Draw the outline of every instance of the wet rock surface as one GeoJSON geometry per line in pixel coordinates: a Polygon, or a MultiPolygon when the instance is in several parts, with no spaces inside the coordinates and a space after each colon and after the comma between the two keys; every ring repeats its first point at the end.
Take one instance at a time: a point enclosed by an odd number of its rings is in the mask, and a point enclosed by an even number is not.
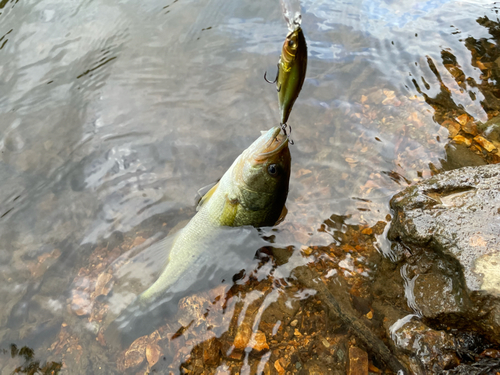
{"type": "Polygon", "coordinates": [[[500,265],[492,269],[482,265],[484,260],[496,258],[500,251],[500,165],[488,165],[475,168],[464,168],[439,174],[419,184],[410,187],[395,196],[390,203],[395,213],[389,233],[389,238],[411,246],[431,248],[444,256],[450,256],[458,260],[463,268],[467,287],[473,291],[485,290],[498,295],[500,291],[500,283],[489,280],[500,274],[500,265]]]}
{"type": "Polygon", "coordinates": [[[449,328],[445,330],[432,328],[424,323],[418,315],[410,314],[392,323],[388,320],[384,323],[388,334],[391,338],[394,346],[393,351],[398,357],[406,359],[410,373],[417,374],[466,374],[470,373],[493,374],[500,369],[500,362],[495,356],[499,350],[488,348],[491,344],[481,335],[473,331],[461,331],[449,328]]]}
{"type": "Polygon", "coordinates": [[[419,372],[437,373],[442,370],[447,368],[454,367],[459,363],[456,353],[456,347],[453,335],[443,331],[434,330],[430,328],[417,319],[413,319],[410,314],[409,319],[403,318],[403,325],[395,323],[391,328],[392,337],[398,350],[404,353],[419,359],[413,363],[414,371],[419,372]]]}
{"type": "MultiPolygon", "coordinates": [[[[475,373],[494,374],[499,368],[498,360],[488,356],[484,349],[498,350],[500,329],[500,286],[499,282],[500,262],[496,261],[500,253],[500,165],[488,165],[476,167],[467,167],[439,174],[407,189],[393,197],[391,204],[394,214],[388,236],[394,242],[392,248],[398,261],[394,273],[399,273],[403,281],[405,299],[415,315],[407,315],[403,310],[386,316],[400,316],[384,323],[387,333],[393,340],[394,350],[402,356],[407,355],[409,366],[414,373],[475,373]]],[[[392,298],[390,293],[383,292],[386,299],[392,298]]]]}

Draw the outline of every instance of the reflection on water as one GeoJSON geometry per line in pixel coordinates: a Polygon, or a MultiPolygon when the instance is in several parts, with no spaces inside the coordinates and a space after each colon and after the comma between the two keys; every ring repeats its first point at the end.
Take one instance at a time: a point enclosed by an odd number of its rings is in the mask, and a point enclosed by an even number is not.
{"type": "MultiPolygon", "coordinates": [[[[367,326],[383,338],[384,317],[394,322],[402,318],[382,301],[387,301],[409,314],[403,281],[384,233],[390,196],[406,186],[447,168],[500,162],[499,141],[498,41],[500,30],[496,6],[479,1],[359,1],[340,3],[329,1],[302,1],[302,24],[310,48],[307,77],[289,123],[294,130],[293,160],[287,219],[268,235],[291,257],[287,265],[276,265],[269,251],[261,250],[250,268],[225,285],[181,299],[181,316],[170,317],[156,330],[123,350],[106,343],[101,330],[107,315],[104,295],[113,298],[113,282],[105,271],[118,257],[154,236],[165,235],[194,214],[193,200],[198,189],[218,179],[234,159],[260,132],[278,124],[275,93],[261,77],[276,64],[286,29],[278,2],[164,1],[107,3],[100,1],[0,1],[0,177],[0,300],[5,301],[0,316],[0,340],[5,348],[12,343],[32,347],[42,361],[63,362],[66,373],[132,373],[154,366],[171,370],[206,368],[247,372],[272,371],[345,371],[353,343],[346,327],[328,317],[316,293],[297,284],[290,272],[305,260],[351,305],[367,326]]],[[[19,366],[1,358],[0,367],[9,373],[19,366]]]]}

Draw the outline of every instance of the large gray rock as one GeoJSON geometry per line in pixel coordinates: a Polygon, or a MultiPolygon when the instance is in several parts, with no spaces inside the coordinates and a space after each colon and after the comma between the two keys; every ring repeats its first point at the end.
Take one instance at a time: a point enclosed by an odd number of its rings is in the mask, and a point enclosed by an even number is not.
{"type": "Polygon", "coordinates": [[[393,248],[398,254],[398,266],[403,282],[408,306],[419,316],[434,327],[474,330],[488,337],[493,342],[500,345],[500,164],[474,167],[468,167],[442,173],[406,189],[392,198],[391,203],[394,214],[388,237],[397,243],[393,248]]]}
{"type": "Polygon", "coordinates": [[[391,207],[395,212],[389,233],[389,238],[400,241],[408,245],[430,248],[456,258],[462,266],[467,286],[471,291],[482,290],[500,296],[500,165],[486,165],[486,166],[462,168],[440,174],[407,189],[392,198],[391,207]]]}

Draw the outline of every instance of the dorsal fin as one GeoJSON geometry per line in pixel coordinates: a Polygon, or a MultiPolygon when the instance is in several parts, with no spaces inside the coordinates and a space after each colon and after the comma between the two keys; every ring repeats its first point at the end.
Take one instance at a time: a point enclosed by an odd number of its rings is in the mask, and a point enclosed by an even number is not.
{"type": "Polygon", "coordinates": [[[198,212],[202,205],[206,203],[214,193],[216,191],[219,184],[219,182],[217,182],[200,200],[196,209],[198,212]]]}

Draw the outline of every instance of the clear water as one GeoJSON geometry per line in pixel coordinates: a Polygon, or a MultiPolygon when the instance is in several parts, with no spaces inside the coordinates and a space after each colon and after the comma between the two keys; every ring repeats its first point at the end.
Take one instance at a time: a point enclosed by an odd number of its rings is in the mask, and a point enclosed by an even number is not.
{"type": "MultiPolygon", "coordinates": [[[[0,341],[5,348],[12,343],[31,346],[39,358],[59,361],[62,355],[47,350],[47,344],[56,341],[63,324],[78,327],[82,347],[95,346],[95,327],[68,309],[80,269],[89,267],[91,249],[116,237],[116,233],[132,234],[149,226],[159,216],[171,228],[192,216],[197,189],[218,179],[238,154],[265,130],[279,123],[275,87],[264,82],[263,71],[274,72],[287,28],[278,1],[121,1],[50,1],[7,0],[0,2],[0,297],[0,341]]],[[[432,60],[454,103],[482,122],[489,118],[480,103],[485,97],[475,84],[459,85],[443,64],[443,50],[453,54],[467,77],[481,83],[481,71],[471,63],[471,51],[465,46],[464,38],[492,38],[487,29],[475,21],[479,16],[497,20],[495,4],[487,1],[389,1],[356,1],[302,0],[302,24],[308,43],[309,56],[307,76],[288,123],[293,127],[292,166],[287,218],[280,226],[296,228],[289,245],[329,245],[322,224],[333,215],[343,216],[346,224],[371,226],[387,219],[389,197],[410,183],[429,176],[444,158],[448,132],[434,120],[434,109],[426,103],[413,81],[431,98],[439,93],[442,85],[428,63],[432,60]]],[[[113,352],[98,358],[113,370],[113,352]]],[[[4,372],[13,371],[13,361],[0,359],[4,372]]],[[[91,373],[90,367],[81,366],[66,373],[91,373]]],[[[390,252],[381,235],[379,243],[382,252],[390,252]]]]}

